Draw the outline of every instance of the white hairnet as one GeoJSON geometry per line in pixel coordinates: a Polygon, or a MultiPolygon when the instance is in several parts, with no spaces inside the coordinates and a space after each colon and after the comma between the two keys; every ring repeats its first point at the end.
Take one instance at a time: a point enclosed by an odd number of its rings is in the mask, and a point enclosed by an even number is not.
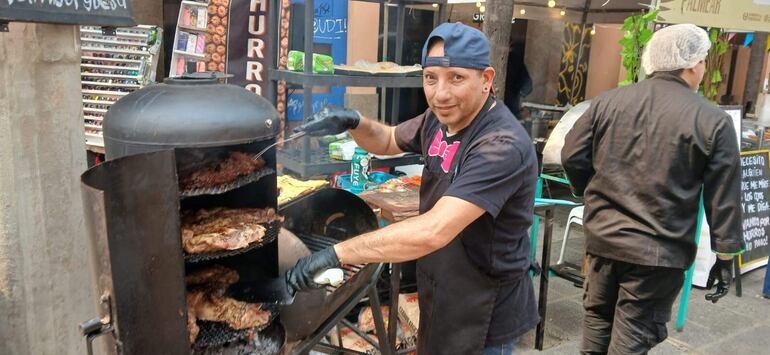
{"type": "Polygon", "coordinates": [[[693,67],[706,58],[709,49],[711,45],[708,34],[706,31],[692,24],[679,24],[666,27],[654,33],[651,39],[647,44],[642,57],[642,65],[646,74],[649,75],[655,72],[672,71],[680,69],[685,69],[693,67]]]}

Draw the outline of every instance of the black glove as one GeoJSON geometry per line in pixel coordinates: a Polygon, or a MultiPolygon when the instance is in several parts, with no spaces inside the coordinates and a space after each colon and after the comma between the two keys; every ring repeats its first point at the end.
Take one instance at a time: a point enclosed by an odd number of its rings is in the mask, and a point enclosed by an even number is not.
{"type": "Polygon", "coordinates": [[[318,273],[333,268],[340,267],[340,263],[333,246],[331,246],[321,251],[314,253],[299,260],[296,265],[287,271],[286,277],[289,290],[295,292],[310,289],[320,288],[324,286],[318,284],[313,281],[314,276],[318,273]]]}
{"type": "Polygon", "coordinates": [[[342,133],[350,129],[355,129],[359,124],[361,119],[359,113],[354,110],[344,108],[340,108],[332,106],[326,106],[320,111],[309,118],[307,122],[297,127],[293,131],[296,133],[304,131],[311,136],[319,136],[334,135],[342,133]]]}
{"type": "Polygon", "coordinates": [[[721,298],[728,294],[730,284],[732,277],[732,270],[733,260],[724,260],[717,258],[716,262],[711,269],[708,276],[706,288],[709,290],[716,284],[716,289],[714,293],[705,294],[705,299],[714,303],[715,303],[721,298]]]}

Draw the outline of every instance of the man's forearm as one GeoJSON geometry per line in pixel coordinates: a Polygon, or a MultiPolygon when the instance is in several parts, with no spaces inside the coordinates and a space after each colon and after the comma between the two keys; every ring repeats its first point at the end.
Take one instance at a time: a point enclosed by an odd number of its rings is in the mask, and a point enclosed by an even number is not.
{"type": "Polygon", "coordinates": [[[375,120],[361,116],[360,122],[357,128],[349,130],[357,144],[368,152],[375,154],[388,155],[397,154],[401,152],[399,148],[394,144],[393,133],[393,127],[385,125],[375,120]]]}
{"type": "Polygon", "coordinates": [[[362,235],[337,244],[335,250],[341,262],[347,264],[357,264],[379,262],[402,262],[417,259],[434,251],[444,246],[436,234],[440,232],[436,221],[430,221],[426,215],[422,215],[404,221],[393,224],[379,230],[362,235]]]}

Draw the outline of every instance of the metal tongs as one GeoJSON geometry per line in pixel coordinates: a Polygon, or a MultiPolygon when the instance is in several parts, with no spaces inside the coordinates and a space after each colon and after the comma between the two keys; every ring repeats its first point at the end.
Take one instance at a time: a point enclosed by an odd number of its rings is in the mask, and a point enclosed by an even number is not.
{"type": "Polygon", "coordinates": [[[291,134],[289,137],[282,140],[279,140],[272,144],[268,146],[252,157],[255,159],[255,160],[259,158],[265,153],[272,148],[279,144],[285,143],[302,137],[306,135],[306,131],[301,131],[291,134]]]}

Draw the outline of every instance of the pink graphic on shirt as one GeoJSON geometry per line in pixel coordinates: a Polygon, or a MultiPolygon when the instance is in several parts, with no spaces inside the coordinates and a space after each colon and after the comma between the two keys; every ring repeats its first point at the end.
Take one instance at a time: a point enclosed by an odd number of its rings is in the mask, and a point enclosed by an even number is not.
{"type": "Polygon", "coordinates": [[[438,129],[436,134],[429,148],[428,153],[429,156],[438,156],[442,158],[441,168],[446,173],[448,173],[455,155],[460,145],[460,141],[453,142],[452,144],[448,144],[444,139],[442,130],[438,129]]]}

